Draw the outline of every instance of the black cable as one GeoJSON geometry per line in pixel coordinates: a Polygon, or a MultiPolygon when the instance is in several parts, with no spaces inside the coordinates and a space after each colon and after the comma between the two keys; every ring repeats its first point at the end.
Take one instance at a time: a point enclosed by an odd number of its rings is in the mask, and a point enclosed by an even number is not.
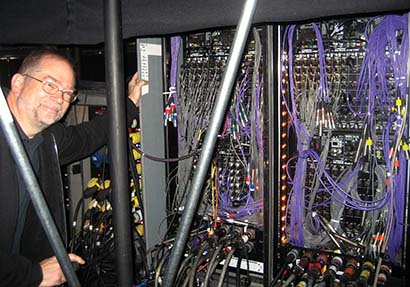
{"type": "Polygon", "coordinates": [[[204,286],[202,287],[207,287],[208,283],[209,282],[214,270],[216,267],[214,268],[215,263],[219,254],[219,253],[225,245],[223,238],[222,238],[219,243],[217,247],[213,253],[210,260],[209,261],[207,273],[204,282],[204,286]]]}
{"type": "Polygon", "coordinates": [[[191,268],[188,273],[187,273],[182,285],[180,286],[183,287],[187,287],[188,285],[191,274],[191,272],[195,272],[196,271],[192,268],[191,268]]]}
{"type": "MultiPolygon", "coordinates": [[[[83,267],[86,268],[92,266],[96,266],[97,264],[102,265],[102,261],[107,257],[114,254],[113,253],[113,252],[115,248],[113,241],[113,239],[109,239],[107,245],[110,243],[110,246],[108,248],[104,248],[103,253],[98,255],[99,256],[94,257],[92,261],[87,262],[87,265],[83,267]]],[[[101,251],[101,250],[102,249],[98,250],[101,251]]],[[[111,265],[110,266],[111,268],[111,265]]]]}
{"type": "Polygon", "coordinates": [[[234,254],[235,250],[234,246],[228,254],[222,270],[220,276],[217,287],[222,287],[227,270],[228,270],[229,264],[234,254]]]}
{"type": "Polygon", "coordinates": [[[133,233],[135,237],[134,240],[139,242],[139,246],[135,246],[135,244],[134,243],[134,248],[139,252],[142,258],[143,268],[144,266],[145,275],[144,277],[148,276],[149,272],[149,269],[147,261],[147,253],[145,252],[146,248],[146,245],[144,240],[143,239],[135,229],[133,233]]]}
{"type": "MultiPolygon", "coordinates": [[[[195,272],[194,278],[197,276],[195,275],[201,273],[199,272],[204,272],[206,265],[207,267],[207,262],[209,259],[209,252],[206,252],[208,253],[204,256],[202,256],[197,266],[198,266],[197,270],[195,272]]],[[[194,284],[189,286],[190,287],[195,287],[197,286],[194,281],[194,284]]],[[[202,278],[201,275],[200,278],[202,278]]]]}
{"type": "Polygon", "coordinates": [[[177,275],[176,277],[175,286],[180,286],[180,282],[184,273],[184,271],[187,267],[187,264],[188,266],[190,260],[194,257],[194,253],[192,251],[182,262],[177,275]]]}
{"type": "MultiPolygon", "coordinates": [[[[99,228],[106,219],[106,218],[111,216],[112,214],[112,212],[108,210],[101,212],[97,214],[97,216],[95,224],[93,224],[94,228],[100,229],[99,228]]],[[[97,232],[94,231],[94,232],[93,242],[92,240],[93,243],[98,235],[98,230],[96,230],[97,232]]],[[[108,223],[107,225],[109,225],[108,223]]]]}
{"type": "Polygon", "coordinates": [[[76,206],[75,211],[73,215],[73,221],[71,225],[71,237],[70,248],[70,252],[73,252],[76,244],[76,231],[78,214],[81,206],[83,206],[84,197],[81,197],[76,206]]]}
{"type": "Polygon", "coordinates": [[[158,227],[158,236],[160,232],[160,228],[163,223],[166,220],[170,217],[172,216],[172,218],[168,223],[168,227],[162,239],[162,242],[165,241],[168,234],[171,230],[173,226],[172,226],[178,214],[179,213],[175,212],[167,215],[160,223],[158,227]]]}
{"type": "Polygon", "coordinates": [[[85,270],[85,275],[83,276],[83,280],[84,286],[89,286],[89,283],[96,279],[91,276],[97,276],[99,282],[102,278],[101,275],[110,276],[110,271],[115,278],[115,270],[111,268],[115,265],[112,259],[107,262],[103,262],[108,256],[112,255],[115,247],[113,241],[113,237],[110,241],[110,245],[109,248],[100,249],[99,251],[103,251],[102,253],[92,259],[92,261],[88,261],[86,265],[81,268],[85,270]],[[103,263],[107,263],[106,265],[103,263]]]}
{"type": "MultiPolygon", "coordinates": [[[[198,265],[199,259],[198,257],[200,257],[204,251],[209,245],[209,242],[205,240],[200,244],[198,249],[196,251],[196,256],[194,261],[189,271],[186,275],[185,279],[183,282],[182,287],[190,286],[191,276],[195,277],[196,267],[198,265]]],[[[192,244],[194,245],[195,243],[194,238],[192,244]]],[[[202,239],[200,237],[196,237],[200,240],[202,239]]]]}
{"type": "Polygon", "coordinates": [[[283,273],[288,265],[289,264],[293,262],[299,256],[299,252],[297,249],[293,249],[289,251],[286,256],[285,261],[281,268],[277,273],[275,277],[272,281],[270,285],[272,287],[276,283],[279,278],[283,273]]]}
{"type": "Polygon", "coordinates": [[[169,251],[168,254],[164,255],[159,263],[157,269],[156,267],[155,276],[155,285],[153,286],[158,287],[159,285],[159,280],[162,268],[165,263],[165,262],[168,257],[169,251]]]}
{"type": "Polygon", "coordinates": [[[132,144],[132,148],[134,149],[144,157],[150,159],[154,161],[165,162],[176,162],[187,159],[193,157],[196,153],[197,152],[192,152],[192,153],[175,158],[162,158],[151,155],[144,152],[139,148],[136,145],[132,144]]]}
{"type": "Polygon", "coordinates": [[[136,166],[135,161],[133,157],[132,148],[132,143],[130,138],[128,139],[129,147],[128,157],[129,163],[129,170],[130,168],[132,178],[134,182],[135,194],[138,200],[140,209],[141,209],[142,214],[146,214],[144,212],[144,208],[142,199],[141,195],[141,191],[139,183],[139,179],[138,175],[136,171],[135,164],[136,166]]]}
{"type": "MultiPolygon", "coordinates": [[[[249,260],[249,256],[248,256],[251,251],[250,252],[247,248],[245,253],[246,257],[247,269],[246,271],[247,271],[246,275],[250,285],[251,282],[250,269],[249,260]]],[[[248,286],[247,284],[246,286],[248,286]]]]}
{"type": "Polygon", "coordinates": [[[146,252],[148,257],[148,254],[151,254],[151,265],[152,269],[156,269],[163,257],[165,256],[166,252],[169,252],[170,245],[163,242],[161,244],[157,245],[146,252]]]}
{"type": "MultiPolygon", "coordinates": [[[[181,286],[184,287],[189,286],[189,281],[191,277],[192,272],[195,273],[196,267],[194,270],[194,266],[191,266],[190,270],[185,274],[185,278],[181,286]]],[[[205,250],[203,247],[208,245],[208,242],[206,241],[202,241],[202,243],[198,246],[196,250],[193,248],[191,253],[196,254],[196,256],[195,260],[198,258],[199,254],[203,252],[205,250]]],[[[195,236],[197,237],[193,238],[191,243],[195,248],[195,242],[196,240],[200,240],[202,239],[198,236],[195,236]]],[[[195,263],[191,264],[194,265],[194,264],[195,263]]]]}
{"type": "Polygon", "coordinates": [[[242,287],[240,286],[241,284],[241,279],[240,281],[241,277],[240,275],[241,271],[241,267],[242,255],[240,251],[239,253],[237,262],[236,273],[236,287],[242,287]]]}
{"type": "Polygon", "coordinates": [[[198,251],[197,255],[195,259],[192,267],[192,271],[190,274],[189,281],[189,285],[187,286],[193,286],[194,284],[195,276],[196,274],[196,270],[199,265],[200,260],[204,252],[209,246],[209,241],[204,241],[201,245],[198,251]]]}
{"type": "MultiPolygon", "coordinates": [[[[81,169],[80,177],[81,187],[85,186],[84,177],[84,164],[82,159],[79,163],[80,163],[80,171],[81,169]]],[[[85,201],[84,192],[82,192],[81,196],[82,200],[81,205],[81,209],[82,213],[80,214],[84,215],[85,211],[85,201]]],[[[75,125],[77,125],[79,124],[77,116],[77,105],[74,105],[74,111],[75,121],[75,125]]],[[[83,106],[81,122],[82,124],[85,120],[86,106],[83,106]]],[[[84,101],[84,105],[86,104],[87,100],[88,94],[85,94],[84,101]]],[[[71,230],[74,231],[75,233],[75,230],[71,230]]],[[[77,218],[76,216],[75,219],[77,218]]]]}
{"type": "Polygon", "coordinates": [[[103,242],[98,248],[89,246],[90,252],[87,254],[89,259],[85,265],[82,267],[86,268],[91,265],[96,263],[97,261],[102,259],[111,254],[109,253],[111,252],[107,252],[114,248],[113,241],[114,238],[111,236],[103,242]],[[102,251],[104,252],[101,254],[97,254],[102,251]],[[109,246],[106,248],[107,245],[111,245],[109,246]],[[94,258],[91,257],[95,256],[94,257],[94,258]]]}
{"type": "MultiPolygon", "coordinates": [[[[135,194],[138,200],[139,206],[140,209],[142,214],[144,214],[144,209],[143,200],[141,194],[141,189],[139,183],[139,177],[136,171],[135,164],[135,159],[133,158],[132,147],[133,147],[131,139],[129,137],[128,141],[129,145],[128,144],[129,149],[128,156],[129,163],[129,167],[134,184],[135,192],[135,194]]],[[[144,249],[136,247],[134,243],[134,245],[135,251],[140,253],[141,257],[142,257],[143,265],[145,272],[146,276],[147,275],[149,274],[149,270],[148,265],[146,261],[146,257],[145,248],[144,249]]],[[[145,242],[140,238],[138,232],[134,232],[137,233],[136,239],[144,246],[145,246],[145,242]]]]}
{"type": "MultiPolygon", "coordinates": [[[[167,181],[165,192],[166,196],[167,212],[167,213],[171,213],[173,212],[172,207],[172,198],[170,190],[171,190],[171,186],[172,182],[175,182],[175,185],[177,185],[177,183],[175,179],[177,178],[178,165],[177,165],[168,173],[166,183],[167,181]]],[[[175,193],[175,187],[173,190],[173,193],[175,193]]]]}
{"type": "MultiPolygon", "coordinates": [[[[111,219],[112,212],[108,210],[103,212],[95,208],[90,209],[92,210],[88,210],[89,216],[84,216],[82,228],[83,233],[79,253],[87,262],[84,266],[81,266],[82,283],[86,286],[101,286],[105,285],[114,287],[116,279],[116,270],[113,269],[114,263],[112,256],[115,248],[112,234],[113,234],[111,219]],[[92,229],[85,229],[85,222],[88,222],[92,229]],[[99,228],[104,225],[106,227],[99,228]],[[87,231],[86,235],[83,231],[87,231]]],[[[106,204],[106,199],[104,202],[100,202],[100,204],[106,204]]]]}
{"type": "MultiPolygon", "coordinates": [[[[205,280],[204,285],[203,287],[207,287],[209,283],[211,280],[212,276],[214,273],[217,267],[220,263],[220,262],[226,258],[226,255],[224,251],[221,256],[216,256],[215,259],[212,264],[207,271],[206,278],[207,276],[208,280],[205,280]]],[[[220,251],[219,249],[218,254],[220,251]]]]}

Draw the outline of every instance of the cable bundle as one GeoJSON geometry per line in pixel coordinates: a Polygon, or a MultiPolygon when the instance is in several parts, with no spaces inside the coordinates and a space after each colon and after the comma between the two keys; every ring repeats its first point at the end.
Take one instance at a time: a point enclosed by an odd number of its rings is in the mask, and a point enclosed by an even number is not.
{"type": "MultiPolygon", "coordinates": [[[[83,196],[77,204],[74,215],[72,238],[70,242],[70,251],[79,255],[86,261],[86,265],[82,266],[79,272],[79,278],[84,286],[117,286],[117,273],[115,269],[114,234],[112,213],[110,180],[104,178],[104,169],[102,177],[95,177],[90,179],[83,193],[83,196]],[[86,201],[88,199],[87,209],[83,212],[81,217],[82,221],[78,227],[77,224],[80,208],[86,201]]],[[[131,147],[135,144],[139,142],[139,133],[130,133],[130,151],[129,155],[131,176],[130,189],[132,210],[133,238],[133,250],[129,251],[133,253],[135,272],[135,280],[137,282],[144,278],[149,276],[148,266],[146,260],[145,247],[145,243],[142,237],[144,232],[142,216],[143,216],[143,210],[141,194],[141,181],[139,177],[141,173],[141,164],[137,161],[142,156],[137,153],[133,153],[131,147]]]]}
{"type": "MultiPolygon", "coordinates": [[[[215,224],[218,217],[233,218],[248,216],[257,212],[262,206],[261,188],[263,184],[263,168],[264,148],[263,135],[263,98],[261,92],[262,85],[260,72],[261,52],[261,42],[259,38],[259,32],[255,29],[253,35],[254,40],[249,44],[249,52],[245,55],[238,78],[226,116],[225,123],[220,132],[213,162],[213,171],[209,175],[207,184],[204,188],[207,194],[204,198],[200,213],[212,209],[215,224]]],[[[187,49],[184,63],[181,70],[178,97],[178,146],[179,154],[199,153],[202,140],[208,126],[228,54],[219,45],[224,42],[229,33],[211,33],[209,46],[197,46],[195,37],[188,38],[186,45],[187,49]]],[[[172,207],[183,206],[185,194],[190,189],[190,183],[198,158],[194,158],[179,162],[177,176],[177,190],[172,207]]]]}
{"type": "MultiPolygon", "coordinates": [[[[286,168],[290,187],[288,194],[286,234],[291,244],[302,247],[338,249],[347,254],[365,254],[377,259],[386,249],[393,262],[401,244],[402,237],[405,195],[405,163],[408,152],[407,126],[408,74],[407,62],[409,45],[407,16],[388,15],[380,19],[371,19],[367,26],[368,38],[357,44],[360,50],[367,43],[361,67],[357,61],[347,60],[351,56],[342,56],[341,51],[336,58],[331,39],[323,39],[318,24],[306,25],[301,29],[293,25],[286,28],[283,43],[282,69],[281,90],[290,121],[289,134],[296,142],[295,155],[288,160],[286,168]],[[307,47],[310,26],[314,31],[317,43],[310,51],[307,47]],[[338,57],[343,58],[344,68],[336,68],[338,57]],[[351,71],[357,70],[357,82],[353,82],[351,71]],[[354,97],[352,93],[352,86],[356,87],[354,97]],[[328,84],[329,79],[336,82],[328,84]]],[[[325,31],[331,37],[337,36],[341,46],[348,42],[348,38],[341,43],[341,37],[348,34],[348,29],[342,29],[342,25],[333,25],[336,32],[325,31]]],[[[330,24],[322,24],[328,29],[330,24]]]]}
{"type": "MultiPolygon", "coordinates": [[[[250,282],[248,255],[253,251],[255,233],[253,229],[247,228],[244,229],[237,227],[226,225],[219,225],[212,233],[208,232],[198,231],[192,233],[185,252],[185,257],[182,261],[176,277],[175,286],[187,287],[200,286],[204,287],[217,285],[222,286],[225,281],[229,266],[234,256],[237,258],[237,263],[236,286],[242,286],[243,282],[249,282],[244,286],[249,286],[250,282]],[[241,266],[242,260],[246,260],[247,264],[246,272],[245,276],[241,276],[241,266]]],[[[153,253],[161,252],[161,257],[156,259],[155,286],[161,286],[162,276],[166,267],[172,245],[167,240],[167,244],[158,247],[153,253]]]]}

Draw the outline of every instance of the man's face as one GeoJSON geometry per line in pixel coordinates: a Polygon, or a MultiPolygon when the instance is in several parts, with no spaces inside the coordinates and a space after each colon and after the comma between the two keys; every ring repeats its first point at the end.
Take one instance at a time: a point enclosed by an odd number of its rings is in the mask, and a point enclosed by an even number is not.
{"type": "MultiPolygon", "coordinates": [[[[70,103],[63,100],[62,92],[58,91],[53,95],[47,93],[43,90],[42,83],[29,77],[25,77],[24,81],[24,85],[18,98],[18,107],[25,115],[27,122],[31,125],[33,129],[39,132],[60,120],[67,110],[70,104],[70,103]]],[[[60,90],[73,90],[75,81],[74,77],[74,73],[70,65],[66,62],[55,57],[47,56],[42,59],[40,65],[31,72],[26,73],[31,76],[43,81],[57,85],[60,90]]]]}

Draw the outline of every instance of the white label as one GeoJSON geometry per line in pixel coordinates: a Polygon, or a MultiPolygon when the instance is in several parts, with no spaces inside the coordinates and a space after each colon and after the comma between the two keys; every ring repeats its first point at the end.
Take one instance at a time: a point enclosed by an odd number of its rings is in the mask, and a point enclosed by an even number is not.
{"type": "MultiPolygon", "coordinates": [[[[149,81],[149,56],[161,56],[162,54],[162,48],[160,44],[159,44],[140,43],[141,63],[141,70],[139,71],[141,79],[149,81]]],[[[142,87],[142,95],[148,94],[149,90],[149,84],[142,87]]]]}

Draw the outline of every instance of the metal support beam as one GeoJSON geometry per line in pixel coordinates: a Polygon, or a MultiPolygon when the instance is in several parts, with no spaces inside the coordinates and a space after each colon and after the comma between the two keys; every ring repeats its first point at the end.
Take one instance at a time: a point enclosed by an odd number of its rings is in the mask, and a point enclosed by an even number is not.
{"type": "Polygon", "coordinates": [[[263,254],[264,270],[264,286],[270,286],[270,282],[273,280],[273,276],[274,240],[275,234],[274,229],[275,191],[278,190],[279,176],[274,173],[278,156],[278,151],[274,148],[279,146],[276,137],[273,136],[277,133],[276,120],[275,118],[272,122],[271,117],[278,114],[278,107],[274,89],[274,70],[273,27],[270,25],[265,27],[264,31],[265,37],[265,43],[264,56],[266,65],[264,86],[265,94],[265,99],[267,99],[268,107],[268,144],[268,161],[267,185],[264,189],[264,231],[263,242],[264,250],[263,254]]]}
{"type": "Polygon", "coordinates": [[[109,131],[109,143],[111,158],[110,170],[112,179],[113,217],[116,266],[118,286],[123,287],[128,287],[133,285],[133,268],[131,239],[130,204],[130,199],[128,169],[126,117],[124,78],[124,70],[123,49],[121,19],[121,1],[113,0],[104,0],[104,7],[105,52],[108,109],[110,118],[109,131]]]}
{"type": "Polygon", "coordinates": [[[192,189],[189,193],[176,238],[175,243],[172,249],[165,276],[164,287],[171,287],[175,279],[178,270],[179,264],[183,254],[192,223],[196,210],[208,169],[210,163],[220,127],[221,127],[229,100],[243,51],[248,35],[254,13],[256,8],[257,0],[247,0],[244,5],[239,23],[236,30],[226,69],[223,78],[218,97],[216,101],[210,124],[205,137],[204,142],[199,160],[197,169],[193,178],[192,189]]]}

